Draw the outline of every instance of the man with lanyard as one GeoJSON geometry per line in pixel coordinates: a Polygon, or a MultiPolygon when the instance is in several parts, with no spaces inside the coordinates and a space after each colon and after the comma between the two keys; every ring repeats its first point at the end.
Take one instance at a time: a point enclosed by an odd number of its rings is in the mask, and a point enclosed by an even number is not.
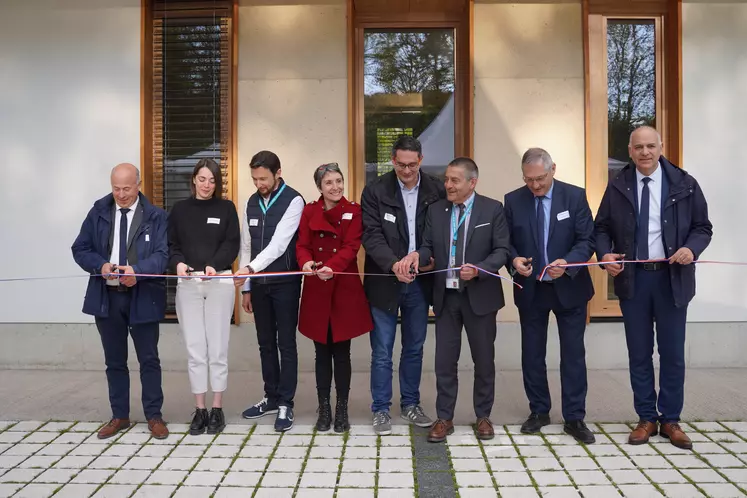
{"type": "Polygon", "coordinates": [[[435,365],[437,384],[436,406],[438,419],[433,425],[428,436],[429,442],[441,442],[454,432],[453,417],[456,405],[458,386],[458,363],[461,350],[462,328],[466,329],[474,367],[473,405],[476,417],[476,430],[478,439],[490,439],[494,437],[493,425],[489,419],[494,400],[495,384],[495,357],[496,319],[498,310],[505,306],[501,280],[491,275],[477,273],[479,268],[494,273],[507,263],[509,255],[509,233],[502,203],[475,193],[479,172],[474,160],[461,156],[450,163],[445,174],[446,199],[436,202],[429,208],[422,245],[419,250],[411,253],[401,261],[398,269],[401,275],[408,274],[411,268],[416,272],[423,263],[435,260],[434,299],[434,312],[436,316],[436,344],[435,365]]]}
{"type": "Polygon", "coordinates": [[[245,419],[256,419],[268,414],[277,414],[274,426],[276,431],[287,431],[294,425],[293,402],[297,384],[298,361],[296,339],[301,281],[301,276],[282,276],[247,278],[243,276],[259,272],[285,272],[298,270],[295,251],[298,228],[305,203],[301,195],[282,180],[280,159],[271,151],[260,151],[250,161],[251,175],[257,191],[249,198],[243,223],[240,268],[237,272],[236,285],[243,286],[242,308],[248,313],[254,313],[265,392],[263,399],[246,409],[242,414],[245,419]]]}

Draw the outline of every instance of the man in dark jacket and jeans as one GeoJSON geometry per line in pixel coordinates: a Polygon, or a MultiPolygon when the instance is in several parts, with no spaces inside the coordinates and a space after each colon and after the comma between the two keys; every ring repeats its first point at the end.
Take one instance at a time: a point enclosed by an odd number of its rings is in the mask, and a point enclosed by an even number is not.
{"type": "MultiPolygon", "coordinates": [[[[399,261],[408,254],[420,248],[428,206],[445,197],[445,190],[442,182],[418,170],[423,157],[420,141],[410,136],[402,135],[393,147],[392,160],[395,169],[364,188],[361,201],[363,225],[362,244],[366,252],[365,273],[391,274],[391,277],[366,276],[364,282],[365,291],[371,307],[374,329],[370,335],[372,351],[371,380],[373,427],[377,435],[391,435],[390,407],[392,395],[393,349],[396,335],[397,315],[401,313],[402,351],[399,366],[402,418],[421,427],[430,427],[432,420],[425,415],[420,405],[420,385],[424,342],[426,337],[429,304],[432,300],[432,279],[427,275],[414,279],[406,268],[400,271],[399,261]]],[[[420,271],[432,269],[431,264],[420,271]]]]}
{"type": "Polygon", "coordinates": [[[143,408],[152,436],[161,440],[169,435],[161,412],[163,397],[160,360],[158,355],[159,321],[164,319],[166,296],[164,279],[155,277],[136,277],[132,274],[163,274],[168,264],[167,215],[165,211],[152,205],[139,191],[140,175],[136,167],[130,164],[120,164],[113,169],[111,175],[112,193],[95,202],[83,223],[79,234],[72,246],[73,257],[80,267],[91,274],[84,302],[83,312],[94,316],[104,350],[112,418],[97,434],[100,439],[108,438],[129,427],[130,395],[130,382],[127,364],[128,352],[128,334],[132,336],[140,367],[143,408]]]}
{"type": "Polygon", "coordinates": [[[705,198],[696,180],[686,172],[673,165],[663,156],[661,138],[655,129],[644,125],[630,135],[629,152],[634,164],[629,164],[608,184],[595,221],[596,249],[599,260],[610,263],[603,266],[614,279],[614,286],[623,314],[629,358],[629,369],[639,423],[629,436],[629,444],[644,444],[658,432],[675,446],[686,449],[692,448],[691,441],[678,424],[684,401],[685,358],[684,351],[687,307],[695,293],[695,262],[710,243],[712,232],[705,198]],[[654,322],[660,360],[659,392],[657,397],[652,356],[654,344],[654,322]],[[613,262],[624,258],[648,262],[625,265],[613,262]]]}

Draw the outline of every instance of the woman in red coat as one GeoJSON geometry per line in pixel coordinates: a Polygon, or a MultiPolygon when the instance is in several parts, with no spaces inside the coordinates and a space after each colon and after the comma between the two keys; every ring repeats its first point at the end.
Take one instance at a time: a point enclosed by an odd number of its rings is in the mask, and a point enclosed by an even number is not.
{"type": "Polygon", "coordinates": [[[301,333],[314,341],[316,354],[315,365],[317,389],[319,401],[317,430],[326,431],[330,429],[332,415],[330,400],[333,369],[336,389],[335,432],[343,432],[349,429],[347,405],[351,379],[351,365],[350,350],[351,340],[374,329],[370,312],[358,271],[357,254],[361,244],[362,227],[361,210],[359,205],[349,201],[343,196],[344,180],[338,164],[333,163],[320,166],[314,171],[314,180],[321,195],[319,199],[306,205],[302,214],[296,248],[298,265],[306,272],[317,272],[304,277],[298,328],[301,333]],[[352,273],[352,275],[338,275],[334,272],[352,273]]]}

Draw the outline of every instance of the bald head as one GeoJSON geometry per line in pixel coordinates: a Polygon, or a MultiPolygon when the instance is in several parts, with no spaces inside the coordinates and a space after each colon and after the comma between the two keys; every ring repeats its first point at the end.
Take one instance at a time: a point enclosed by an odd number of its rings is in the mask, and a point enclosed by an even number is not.
{"type": "Polygon", "coordinates": [[[661,136],[655,128],[648,126],[642,126],[637,128],[631,133],[628,148],[629,154],[639,172],[644,175],[648,176],[657,170],[659,159],[662,153],[662,145],[661,136]]]}
{"type": "Polygon", "coordinates": [[[119,208],[129,208],[134,203],[138,196],[140,184],[140,174],[138,169],[133,165],[129,163],[121,163],[114,167],[111,172],[111,179],[112,193],[119,208]]]}

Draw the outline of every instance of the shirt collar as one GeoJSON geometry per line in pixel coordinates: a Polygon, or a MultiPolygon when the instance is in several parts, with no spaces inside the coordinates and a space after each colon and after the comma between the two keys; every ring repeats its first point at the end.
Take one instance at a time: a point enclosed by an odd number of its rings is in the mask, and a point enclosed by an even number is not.
{"type": "MultiPolygon", "coordinates": [[[[469,206],[474,202],[475,192],[473,191],[469,198],[464,202],[465,207],[466,206],[469,206]]],[[[455,207],[459,204],[454,203],[453,206],[455,207]]]]}
{"type": "Polygon", "coordinates": [[[397,177],[397,181],[399,185],[401,190],[404,192],[412,192],[418,189],[421,179],[420,173],[418,171],[418,179],[416,184],[412,189],[408,189],[401,180],[397,177]]]}
{"type": "MultiPolygon", "coordinates": [[[[657,161],[657,168],[652,174],[648,176],[652,182],[656,183],[661,181],[662,169],[661,163],[657,161]]],[[[642,181],[646,176],[641,173],[636,168],[636,178],[638,183],[642,182],[642,181]]]]}
{"type": "MultiPolygon", "coordinates": [[[[136,209],[139,202],[139,195],[137,195],[135,202],[127,209],[130,209],[130,212],[134,212],[136,209]]],[[[115,200],[115,204],[117,209],[118,210],[122,208],[119,204],[117,204],[115,200]]]]}

